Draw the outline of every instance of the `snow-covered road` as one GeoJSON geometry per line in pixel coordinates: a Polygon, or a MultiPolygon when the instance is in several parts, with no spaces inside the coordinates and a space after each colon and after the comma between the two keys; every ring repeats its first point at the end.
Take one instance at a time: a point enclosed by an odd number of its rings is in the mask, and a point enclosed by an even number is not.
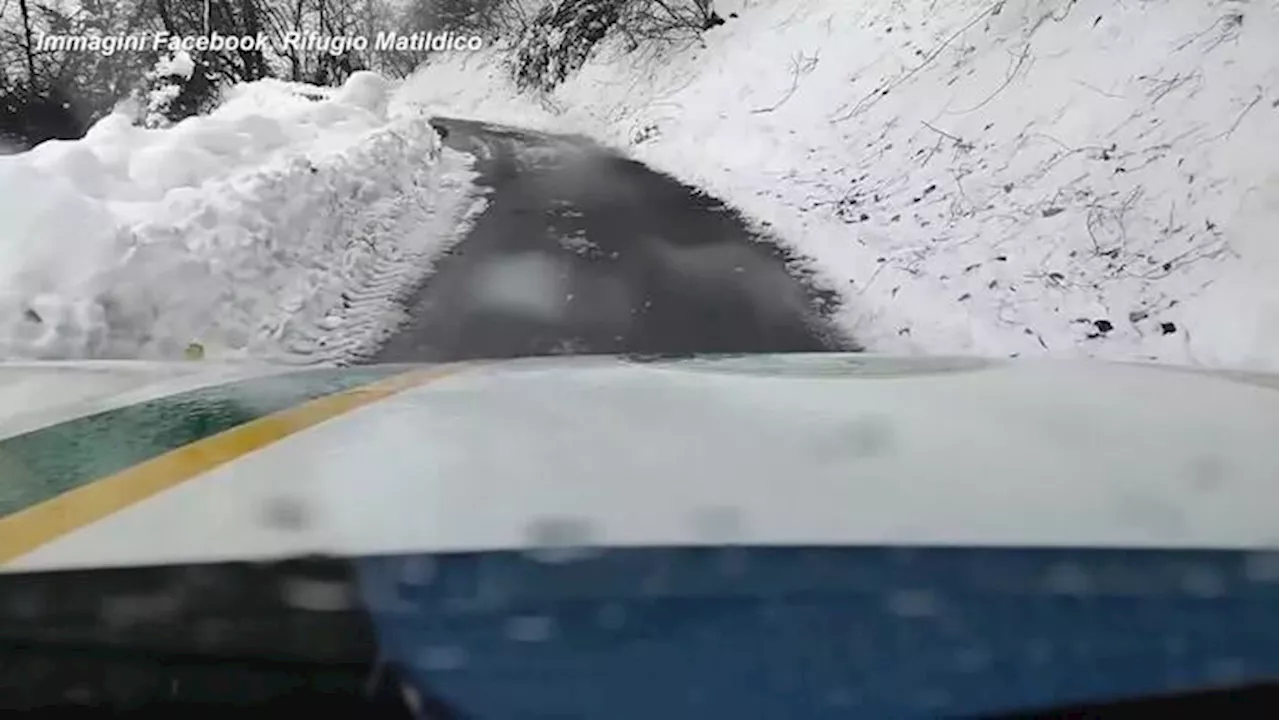
{"type": "Polygon", "coordinates": [[[847,300],[835,319],[872,352],[1096,358],[1275,372],[1277,341],[1276,3],[1206,0],[1170,4],[1113,0],[968,0],[921,2],[894,0],[716,0],[726,23],[702,34],[698,42],[633,48],[623,35],[599,43],[581,69],[548,93],[520,92],[511,79],[505,48],[441,55],[422,67],[391,99],[404,110],[479,118],[589,137],[724,200],[814,266],[817,278],[847,300]]]}
{"type": "Polygon", "coordinates": [[[409,321],[372,359],[384,362],[412,362],[572,353],[653,353],[813,351],[851,347],[831,327],[818,308],[826,299],[787,270],[787,260],[772,242],[761,242],[724,204],[633,161],[581,139],[458,120],[438,120],[451,147],[476,156],[477,184],[490,189],[488,210],[478,218],[472,232],[443,259],[408,304],[409,321]]]}

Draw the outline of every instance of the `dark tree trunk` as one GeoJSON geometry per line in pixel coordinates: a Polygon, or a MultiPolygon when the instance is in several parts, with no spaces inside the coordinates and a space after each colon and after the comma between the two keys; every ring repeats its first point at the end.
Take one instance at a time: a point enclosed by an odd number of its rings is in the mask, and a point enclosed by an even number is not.
{"type": "Polygon", "coordinates": [[[28,73],[28,82],[34,88],[37,84],[35,61],[35,50],[32,35],[32,30],[28,4],[28,0],[19,0],[19,4],[23,27],[25,47],[26,62],[28,73]]]}

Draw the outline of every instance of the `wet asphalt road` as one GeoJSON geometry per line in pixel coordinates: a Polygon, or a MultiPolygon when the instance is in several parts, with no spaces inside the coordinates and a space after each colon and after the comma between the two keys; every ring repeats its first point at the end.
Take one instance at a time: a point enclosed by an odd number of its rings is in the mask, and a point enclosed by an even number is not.
{"type": "Polygon", "coordinates": [[[759,241],[726,206],[638,163],[603,150],[582,139],[551,136],[469,121],[438,119],[433,122],[447,132],[447,145],[477,155],[478,184],[490,189],[490,204],[467,237],[437,263],[437,270],[407,299],[407,321],[369,361],[376,362],[428,362],[577,353],[684,354],[693,353],[790,352],[853,349],[824,320],[822,309],[835,301],[787,270],[788,260],[774,244],[759,241]]]}

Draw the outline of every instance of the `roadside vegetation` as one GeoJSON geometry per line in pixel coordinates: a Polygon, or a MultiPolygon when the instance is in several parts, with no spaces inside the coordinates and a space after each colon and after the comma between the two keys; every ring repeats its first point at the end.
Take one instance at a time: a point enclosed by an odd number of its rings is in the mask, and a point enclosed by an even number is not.
{"type": "Polygon", "coordinates": [[[225,89],[239,83],[270,78],[322,86],[339,86],[354,73],[369,69],[394,78],[407,76],[430,57],[424,52],[369,48],[300,48],[284,41],[290,33],[374,38],[380,32],[410,33],[447,32],[479,35],[488,44],[509,48],[511,73],[518,87],[548,92],[582,66],[598,42],[611,33],[623,34],[634,48],[646,42],[681,42],[696,39],[699,33],[724,22],[708,0],[229,0],[75,0],[69,3],[6,0],[0,3],[0,153],[26,149],[50,138],[76,138],[123,102],[131,103],[139,125],[159,127],[209,110],[220,102],[225,89]],[[44,36],[149,36],[160,31],[175,36],[267,36],[268,47],[171,53],[164,50],[103,52],[41,47],[44,36]]]}

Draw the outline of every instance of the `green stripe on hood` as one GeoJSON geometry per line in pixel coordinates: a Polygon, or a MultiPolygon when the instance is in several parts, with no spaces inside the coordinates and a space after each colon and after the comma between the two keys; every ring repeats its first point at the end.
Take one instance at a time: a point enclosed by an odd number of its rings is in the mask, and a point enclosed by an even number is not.
{"type": "Polygon", "coordinates": [[[367,384],[406,370],[403,366],[305,370],[287,374],[252,378],[184,392],[79,418],[0,440],[0,518],[22,509],[199,440],[314,399],[367,384]]]}

